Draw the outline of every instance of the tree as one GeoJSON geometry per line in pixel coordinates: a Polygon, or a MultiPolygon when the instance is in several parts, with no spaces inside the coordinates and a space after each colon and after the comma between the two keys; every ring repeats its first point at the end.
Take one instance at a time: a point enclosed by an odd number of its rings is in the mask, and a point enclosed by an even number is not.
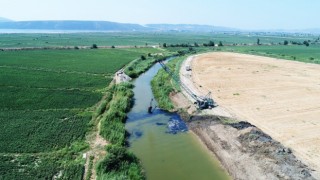
{"type": "Polygon", "coordinates": [[[219,46],[223,46],[222,41],[219,41],[218,47],[219,46]]]}
{"type": "Polygon", "coordinates": [[[213,41],[209,41],[208,47],[209,46],[215,46],[215,43],[213,41]]]}
{"type": "Polygon", "coordinates": [[[195,47],[199,47],[198,43],[195,42],[194,45],[195,47]]]}
{"type": "Polygon", "coordinates": [[[114,44],[113,46],[112,44],[111,48],[115,48],[114,44]]]}
{"type": "Polygon", "coordinates": [[[148,53],[148,57],[152,57],[152,54],[150,53],[148,53]]]}
{"type": "Polygon", "coordinates": [[[141,55],[141,60],[146,60],[146,57],[143,55],[141,55]]]}
{"type": "Polygon", "coordinates": [[[163,47],[166,48],[167,46],[167,44],[165,43],[163,43],[163,47]]]}
{"type": "Polygon", "coordinates": [[[90,47],[93,49],[97,49],[99,47],[95,44],[94,44],[90,47]]]}
{"type": "Polygon", "coordinates": [[[257,45],[260,45],[260,39],[258,37],[257,41],[257,45]]]}
{"type": "Polygon", "coordinates": [[[307,41],[305,41],[302,43],[308,47],[309,46],[309,42],[307,41]]]}
{"type": "Polygon", "coordinates": [[[284,45],[288,45],[288,41],[286,39],[284,42],[284,45]]]}

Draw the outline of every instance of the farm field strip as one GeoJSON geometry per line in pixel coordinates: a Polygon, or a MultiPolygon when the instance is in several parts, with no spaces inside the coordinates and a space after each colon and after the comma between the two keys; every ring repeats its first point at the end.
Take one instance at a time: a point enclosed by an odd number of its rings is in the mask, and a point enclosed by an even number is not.
{"type": "Polygon", "coordinates": [[[0,34],[0,47],[10,48],[19,47],[57,47],[92,46],[92,44],[96,44],[99,46],[134,46],[157,45],[164,43],[170,44],[187,43],[192,44],[196,42],[200,44],[209,42],[207,40],[213,40],[217,42],[221,41],[226,44],[255,44],[258,37],[262,43],[276,43],[283,42],[285,39],[294,41],[313,40],[319,37],[318,36],[302,35],[293,34],[284,36],[281,34],[269,34],[261,33],[263,34],[255,33],[231,33],[227,34],[221,33],[201,33],[203,34],[195,33],[181,32],[173,33],[154,32],[152,33],[69,33],[51,34],[53,33],[43,34],[45,33],[33,34],[0,34]]]}
{"type": "Polygon", "coordinates": [[[19,70],[34,71],[45,72],[49,72],[65,74],[76,74],[83,75],[100,76],[113,76],[113,74],[111,73],[106,73],[102,74],[86,72],[78,71],[62,70],[64,69],[59,70],[57,70],[46,68],[35,68],[29,67],[17,66],[3,65],[5,66],[0,66],[0,68],[6,69],[19,70]]]}
{"type": "Polygon", "coordinates": [[[93,129],[92,115],[95,110],[95,106],[101,99],[106,88],[111,81],[115,72],[131,61],[143,55],[159,52],[157,48],[134,48],[133,50],[123,49],[68,50],[45,50],[0,52],[0,98],[1,102],[0,107],[0,132],[0,167],[7,166],[0,171],[0,178],[17,179],[24,177],[31,180],[35,177],[41,179],[50,178],[60,173],[67,179],[72,179],[82,176],[84,161],[81,154],[90,147],[85,141],[86,134],[93,129]]]}
{"type": "Polygon", "coordinates": [[[316,45],[311,45],[308,47],[301,45],[289,45],[285,46],[285,45],[263,46],[240,46],[226,47],[222,47],[221,50],[232,52],[237,52],[247,54],[251,54],[255,55],[271,57],[275,58],[291,60],[304,62],[311,63],[320,64],[320,50],[319,52],[320,45],[318,44],[316,45]]]}

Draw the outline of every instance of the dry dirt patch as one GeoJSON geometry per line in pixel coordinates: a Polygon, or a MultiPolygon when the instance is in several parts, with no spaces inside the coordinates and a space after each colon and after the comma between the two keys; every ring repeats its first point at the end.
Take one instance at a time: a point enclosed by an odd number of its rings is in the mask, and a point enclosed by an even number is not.
{"type": "Polygon", "coordinates": [[[286,146],[292,148],[295,154],[314,170],[316,177],[320,178],[320,65],[297,62],[257,56],[239,54],[235,53],[212,53],[194,57],[192,61],[192,80],[205,94],[208,89],[213,93],[213,97],[218,104],[239,119],[248,121],[264,131],[272,137],[286,146]]]}

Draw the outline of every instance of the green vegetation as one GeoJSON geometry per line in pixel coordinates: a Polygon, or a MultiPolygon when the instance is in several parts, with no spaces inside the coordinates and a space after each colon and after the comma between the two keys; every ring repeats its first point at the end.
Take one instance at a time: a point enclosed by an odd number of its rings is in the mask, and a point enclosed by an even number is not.
{"type": "Polygon", "coordinates": [[[113,85],[109,87],[108,92],[113,94],[112,100],[107,103],[105,111],[102,115],[101,124],[101,129],[100,134],[107,140],[113,144],[108,146],[107,147],[107,156],[98,164],[97,169],[98,179],[138,179],[136,180],[144,179],[144,175],[142,172],[142,168],[138,159],[131,153],[125,148],[126,138],[127,133],[125,129],[126,113],[130,110],[132,103],[133,99],[133,90],[132,92],[133,85],[129,83],[122,83],[117,85],[113,85]]]}
{"type": "Polygon", "coordinates": [[[105,101],[96,108],[93,107],[103,96],[104,89],[111,81],[113,74],[124,65],[146,53],[160,51],[153,48],[136,48],[132,49],[108,49],[50,50],[32,50],[0,51],[0,101],[0,121],[1,125],[0,142],[0,179],[51,179],[56,176],[65,179],[82,179],[85,161],[81,155],[88,150],[88,146],[85,142],[85,136],[92,128],[92,116],[97,116],[109,107],[108,103],[113,95],[107,91],[105,101]]]}
{"type": "Polygon", "coordinates": [[[131,153],[127,151],[125,147],[118,145],[111,145],[107,146],[108,155],[98,164],[97,170],[98,174],[98,178],[97,179],[105,180],[110,179],[122,179],[141,180],[145,179],[145,177],[141,169],[142,169],[139,161],[134,154],[131,153]]]}
{"type": "Polygon", "coordinates": [[[114,85],[108,90],[112,92],[113,92],[113,98],[109,104],[109,107],[101,120],[101,130],[100,134],[106,139],[113,144],[115,144],[124,145],[125,143],[126,133],[124,125],[126,118],[126,113],[130,110],[133,96],[133,92],[132,91],[133,85],[129,83],[122,83],[118,85],[114,85]]]}
{"type": "Polygon", "coordinates": [[[266,56],[275,58],[291,60],[304,62],[311,63],[320,64],[320,50],[319,52],[320,46],[318,45],[310,45],[309,47],[305,46],[297,45],[278,45],[274,46],[244,46],[224,47],[220,49],[223,51],[228,51],[237,52],[241,53],[258,55],[262,56],[266,56]]]}
{"type": "Polygon", "coordinates": [[[256,44],[258,38],[265,44],[274,44],[283,43],[284,40],[302,42],[305,40],[313,42],[317,40],[318,36],[306,34],[296,34],[274,33],[203,33],[181,32],[148,32],[144,33],[138,32],[125,33],[117,32],[112,33],[69,33],[35,34],[28,33],[26,34],[0,34],[0,48],[19,47],[71,47],[73,50],[75,46],[80,48],[83,46],[91,47],[94,43],[100,46],[145,46],[146,44],[150,46],[155,45],[182,44],[180,43],[192,44],[196,43],[201,45],[208,42],[210,40],[217,42],[221,41],[225,45],[229,45],[236,44],[240,45],[251,44],[256,44]]]}
{"type": "Polygon", "coordinates": [[[94,43],[91,47],[91,49],[97,49],[99,47],[95,44],[94,43]]]}
{"type": "MultiPolygon", "coordinates": [[[[151,82],[152,90],[154,95],[157,100],[159,107],[166,110],[171,111],[174,107],[169,97],[171,92],[175,91],[175,89],[179,89],[175,83],[172,83],[172,79],[170,75],[162,69],[160,69],[156,76],[155,76],[151,82]]],[[[173,71],[174,71],[178,76],[181,63],[181,62],[187,57],[183,56],[170,61],[166,65],[173,71]]]]}
{"type": "Polygon", "coordinates": [[[87,125],[91,119],[90,114],[77,115],[77,111],[69,110],[44,110],[40,111],[28,110],[14,110],[10,111],[0,111],[0,123],[2,124],[1,128],[0,143],[2,144],[0,147],[0,153],[29,153],[48,152],[53,150],[57,150],[69,145],[74,141],[81,141],[85,136],[85,134],[88,129],[87,125]]]}
{"type": "Polygon", "coordinates": [[[88,173],[86,175],[85,180],[90,180],[91,176],[92,176],[92,172],[93,164],[94,156],[90,156],[89,161],[88,169],[88,173]]]}
{"type": "Polygon", "coordinates": [[[173,55],[173,53],[169,53],[165,52],[167,53],[156,54],[152,55],[153,54],[149,54],[147,58],[143,59],[142,58],[138,59],[135,60],[128,64],[125,69],[125,73],[132,78],[136,78],[137,77],[141,74],[145,72],[153,65],[159,60],[163,60],[173,55]]]}
{"type": "Polygon", "coordinates": [[[1,154],[0,159],[1,165],[0,171],[0,175],[1,179],[24,179],[28,180],[39,179],[50,179],[56,177],[62,179],[82,179],[84,171],[84,167],[83,165],[84,161],[82,158],[81,153],[88,148],[87,144],[78,142],[75,142],[70,146],[54,152],[35,154],[23,154],[19,155],[15,154],[7,154],[5,155],[1,154]]]}
{"type": "Polygon", "coordinates": [[[37,71],[58,73],[67,74],[81,74],[89,76],[89,77],[94,76],[101,75],[102,77],[106,75],[112,75],[120,68],[127,64],[134,59],[138,58],[142,54],[146,54],[149,52],[159,52],[159,50],[154,48],[135,48],[131,49],[109,49],[63,50],[36,50],[14,51],[0,51],[0,64],[2,68],[8,68],[21,70],[30,71],[37,71]]]}

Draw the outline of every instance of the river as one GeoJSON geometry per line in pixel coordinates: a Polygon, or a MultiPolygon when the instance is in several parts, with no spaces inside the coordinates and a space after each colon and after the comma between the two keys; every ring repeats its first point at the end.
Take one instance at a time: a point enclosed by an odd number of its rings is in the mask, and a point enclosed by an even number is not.
{"type": "MultiPolygon", "coordinates": [[[[156,108],[152,114],[148,114],[147,109],[150,105],[151,99],[154,99],[150,83],[153,78],[161,67],[158,63],[134,81],[135,88],[133,89],[134,93],[135,104],[129,113],[126,125],[127,131],[131,134],[129,140],[130,147],[129,148],[141,161],[146,173],[147,179],[152,180],[219,180],[230,179],[224,170],[219,166],[219,162],[206,149],[199,141],[195,135],[187,131],[180,131],[176,133],[168,133],[168,122],[173,120],[183,124],[183,122],[177,113],[170,113],[156,108]]],[[[152,102],[154,107],[157,103],[155,100],[152,102]]]]}

